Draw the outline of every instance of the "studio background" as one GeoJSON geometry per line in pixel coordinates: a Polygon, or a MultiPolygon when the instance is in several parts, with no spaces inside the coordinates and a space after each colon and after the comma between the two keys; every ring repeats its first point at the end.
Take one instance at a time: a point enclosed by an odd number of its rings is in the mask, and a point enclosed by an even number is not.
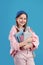
{"type": "Polygon", "coordinates": [[[35,51],[36,55],[35,60],[36,65],[43,65],[43,0],[0,0],[0,65],[14,65],[13,58],[11,57],[9,51],[10,53],[10,44],[8,38],[10,30],[12,26],[12,25],[17,24],[15,22],[15,18],[17,11],[21,10],[25,10],[23,11],[27,12],[28,16],[29,16],[28,19],[28,24],[33,30],[33,31],[37,32],[36,33],[39,37],[40,43],[39,48],[35,51]]]}

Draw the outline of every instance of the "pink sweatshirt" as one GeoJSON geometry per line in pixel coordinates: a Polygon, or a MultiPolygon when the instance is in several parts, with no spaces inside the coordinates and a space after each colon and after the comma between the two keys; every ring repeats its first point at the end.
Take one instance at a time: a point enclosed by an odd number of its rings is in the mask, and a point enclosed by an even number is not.
{"type": "MultiPolygon", "coordinates": [[[[11,30],[9,34],[10,45],[11,49],[10,48],[10,53],[13,57],[14,54],[16,54],[16,52],[20,51],[19,45],[19,41],[18,43],[14,36],[15,33],[16,35],[16,26],[13,25],[11,30]]],[[[37,35],[29,28],[31,27],[28,27],[28,30],[32,33],[33,37],[33,41],[32,42],[33,46],[32,51],[36,49],[37,47],[38,49],[39,43],[39,39],[37,35]],[[34,40],[35,40],[35,41],[34,42],[34,40]]]]}

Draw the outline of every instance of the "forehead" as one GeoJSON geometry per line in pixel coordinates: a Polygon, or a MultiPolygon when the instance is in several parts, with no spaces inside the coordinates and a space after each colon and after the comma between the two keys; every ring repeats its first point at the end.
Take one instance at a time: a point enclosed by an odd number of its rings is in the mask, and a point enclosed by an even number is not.
{"type": "Polygon", "coordinates": [[[26,14],[22,14],[18,17],[25,17],[26,19],[26,14]]]}

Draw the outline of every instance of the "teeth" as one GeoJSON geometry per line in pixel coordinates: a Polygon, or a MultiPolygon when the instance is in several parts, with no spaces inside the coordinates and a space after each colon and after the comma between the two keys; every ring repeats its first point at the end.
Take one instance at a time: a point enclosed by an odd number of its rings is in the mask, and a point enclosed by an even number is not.
{"type": "Polygon", "coordinates": [[[24,22],[19,22],[22,23],[24,22]]]}

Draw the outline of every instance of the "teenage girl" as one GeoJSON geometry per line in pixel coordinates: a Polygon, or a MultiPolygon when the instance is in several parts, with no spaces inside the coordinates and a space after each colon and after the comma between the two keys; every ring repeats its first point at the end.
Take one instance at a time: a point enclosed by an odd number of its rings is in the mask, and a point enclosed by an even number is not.
{"type": "Polygon", "coordinates": [[[27,27],[28,16],[26,12],[24,11],[19,11],[18,13],[17,11],[16,20],[16,25],[13,25],[10,32],[9,37],[11,49],[10,48],[10,52],[11,56],[15,59],[14,60],[15,65],[35,65],[34,61],[33,52],[34,50],[38,48],[39,44],[39,39],[37,35],[36,36],[35,31],[34,33],[28,25],[27,27]],[[27,36],[24,35],[24,38],[22,35],[21,38],[23,41],[22,42],[18,42],[16,38],[15,39],[15,34],[17,34],[20,30],[21,28],[25,34],[26,30],[27,31],[31,33],[31,36],[25,39],[25,40],[23,39],[27,36]]]}

